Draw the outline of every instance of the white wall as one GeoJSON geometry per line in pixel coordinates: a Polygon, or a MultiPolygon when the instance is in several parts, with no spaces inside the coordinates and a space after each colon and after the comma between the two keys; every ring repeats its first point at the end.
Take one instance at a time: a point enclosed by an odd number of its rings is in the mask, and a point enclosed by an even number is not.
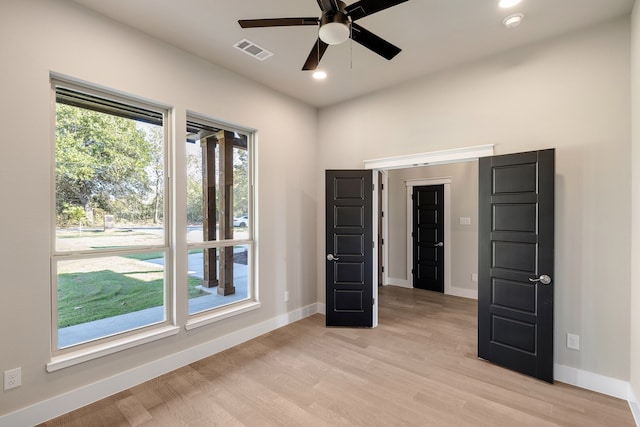
{"type": "MultiPolygon", "coordinates": [[[[555,363],[627,381],[629,377],[630,215],[630,106],[629,19],[625,18],[456,68],[353,101],[321,110],[319,116],[319,150],[318,193],[324,194],[322,171],[328,168],[363,168],[363,160],[484,144],[495,144],[495,154],[501,154],[556,147],[557,165],[556,188],[555,363]],[[566,332],[580,334],[580,352],[565,348],[566,332]]],[[[324,213],[318,206],[318,250],[322,250],[324,213]]],[[[318,299],[324,300],[324,270],[318,267],[318,299]]]]}
{"type": "MultiPolygon", "coordinates": [[[[0,91],[2,98],[0,105],[0,201],[0,264],[2,296],[0,300],[0,371],[22,366],[22,387],[5,392],[0,390],[0,415],[154,362],[316,302],[316,260],[315,236],[317,203],[316,198],[315,161],[317,118],[315,109],[311,108],[86,10],[69,1],[47,0],[3,0],[0,6],[0,91]],[[182,329],[178,335],[52,373],[44,372],[50,356],[50,287],[51,191],[52,137],[49,75],[53,71],[174,107],[177,163],[184,159],[184,122],[187,109],[221,120],[258,129],[258,214],[259,275],[262,309],[188,332],[182,329]],[[285,288],[289,290],[289,303],[282,300],[285,288]]],[[[185,195],[180,191],[177,196],[177,224],[186,224],[185,195]]],[[[177,169],[178,190],[186,189],[184,169],[177,169]]],[[[177,230],[176,245],[184,250],[186,243],[185,233],[177,230]]],[[[178,325],[185,325],[186,311],[183,306],[178,313],[178,325]]],[[[186,266],[181,259],[176,270],[186,273],[186,266]]]]}
{"type": "Polygon", "coordinates": [[[388,174],[388,254],[388,268],[390,283],[401,283],[405,281],[407,286],[413,286],[407,270],[407,198],[406,181],[411,180],[433,178],[450,178],[450,211],[445,213],[445,221],[450,221],[450,243],[451,257],[444,262],[450,264],[451,278],[451,285],[456,288],[477,291],[477,283],[471,280],[472,273],[477,273],[478,259],[478,229],[477,224],[478,202],[478,161],[391,170],[388,174]],[[470,225],[461,225],[459,220],[462,216],[471,220],[470,225]]]}
{"type": "MultiPolygon", "coordinates": [[[[631,158],[632,176],[632,219],[640,219],[640,4],[636,2],[632,16],[632,35],[631,39],[632,47],[631,53],[632,99],[632,154],[631,158]]],[[[632,407],[635,411],[636,420],[640,425],[640,407],[638,403],[640,398],[640,225],[632,222],[631,281],[631,296],[630,300],[631,326],[630,342],[631,347],[630,358],[630,376],[631,388],[634,396],[630,397],[634,400],[632,407]]]]}

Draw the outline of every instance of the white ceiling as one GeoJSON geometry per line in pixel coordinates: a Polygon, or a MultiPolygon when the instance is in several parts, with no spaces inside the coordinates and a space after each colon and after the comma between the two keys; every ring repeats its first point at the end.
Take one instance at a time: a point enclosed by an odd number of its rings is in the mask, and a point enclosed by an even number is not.
{"type": "Polygon", "coordinates": [[[300,71],[317,37],[317,28],[313,26],[241,29],[236,21],[241,19],[321,16],[316,0],[72,0],[77,3],[237,73],[317,107],[322,107],[366,94],[449,67],[629,14],[635,0],[523,0],[521,4],[509,10],[499,9],[497,0],[411,0],[357,21],[363,27],[401,48],[402,52],[391,61],[387,61],[358,44],[347,42],[341,45],[329,47],[320,64],[329,75],[325,81],[315,81],[309,71],[300,71]],[[272,57],[262,62],[234,48],[234,44],[245,38],[274,53],[272,57]],[[509,30],[502,25],[503,18],[515,12],[525,13],[525,19],[519,27],[509,30]]]}

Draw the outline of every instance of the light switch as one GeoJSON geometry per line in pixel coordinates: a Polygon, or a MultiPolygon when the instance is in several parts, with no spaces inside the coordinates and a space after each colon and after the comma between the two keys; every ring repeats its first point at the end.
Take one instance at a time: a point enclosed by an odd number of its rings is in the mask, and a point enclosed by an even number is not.
{"type": "Polygon", "coordinates": [[[471,223],[471,218],[467,217],[460,217],[459,220],[459,224],[462,225],[470,225],[471,223]]]}

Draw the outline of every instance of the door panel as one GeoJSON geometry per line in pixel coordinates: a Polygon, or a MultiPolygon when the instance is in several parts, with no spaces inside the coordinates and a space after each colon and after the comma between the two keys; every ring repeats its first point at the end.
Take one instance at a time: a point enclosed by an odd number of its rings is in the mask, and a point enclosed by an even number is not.
{"type": "Polygon", "coordinates": [[[554,283],[544,284],[538,280],[543,274],[553,277],[554,259],[554,149],[501,156],[482,158],[479,165],[479,273],[478,296],[478,357],[553,383],[553,293],[554,283]]]}
{"type": "Polygon", "coordinates": [[[373,235],[372,212],[372,170],[326,170],[326,326],[373,326],[373,235]]]}
{"type": "Polygon", "coordinates": [[[440,292],[444,292],[444,248],[441,244],[444,240],[444,185],[432,185],[428,186],[415,186],[413,192],[413,287],[440,292]]]}

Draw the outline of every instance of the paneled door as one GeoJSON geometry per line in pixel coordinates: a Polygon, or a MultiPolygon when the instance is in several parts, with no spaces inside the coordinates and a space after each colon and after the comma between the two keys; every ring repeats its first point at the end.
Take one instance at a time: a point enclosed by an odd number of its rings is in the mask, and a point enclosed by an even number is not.
{"type": "Polygon", "coordinates": [[[414,187],[412,196],[413,212],[413,227],[412,231],[413,245],[413,287],[422,289],[440,292],[444,292],[444,185],[418,186],[414,187]]]}
{"type": "Polygon", "coordinates": [[[478,357],[549,382],[553,382],[553,319],[554,283],[553,279],[554,261],[554,200],[555,150],[547,150],[481,158],[479,162],[479,273],[478,296],[478,357]]]}
{"type": "Polygon", "coordinates": [[[372,170],[326,170],[326,326],[350,326],[373,327],[373,252],[374,248],[372,214],[372,170]]]}

